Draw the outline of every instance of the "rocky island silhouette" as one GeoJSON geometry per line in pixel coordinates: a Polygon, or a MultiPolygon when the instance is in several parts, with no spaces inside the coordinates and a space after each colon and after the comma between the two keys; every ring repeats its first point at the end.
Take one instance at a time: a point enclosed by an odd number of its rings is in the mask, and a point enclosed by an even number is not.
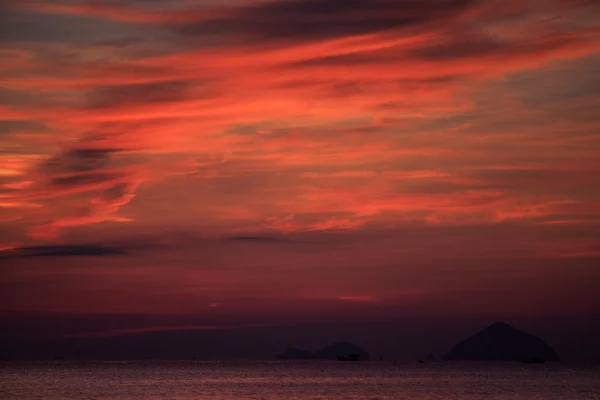
{"type": "MultiPolygon", "coordinates": [[[[496,322],[467,338],[458,342],[441,359],[437,358],[430,352],[425,359],[420,359],[417,363],[431,362],[439,360],[446,361],[513,361],[531,364],[542,364],[548,361],[559,361],[559,357],[555,350],[541,339],[533,335],[515,328],[504,322],[496,322]]],[[[331,344],[317,351],[313,352],[296,348],[289,348],[283,353],[275,355],[278,360],[327,360],[350,361],[370,361],[370,356],[369,352],[353,343],[340,341],[331,344]]]]}
{"type": "Polygon", "coordinates": [[[477,333],[459,342],[447,353],[441,358],[446,361],[520,361],[528,363],[542,363],[546,361],[559,361],[559,357],[555,350],[538,337],[517,329],[504,322],[496,322],[477,333]]]}

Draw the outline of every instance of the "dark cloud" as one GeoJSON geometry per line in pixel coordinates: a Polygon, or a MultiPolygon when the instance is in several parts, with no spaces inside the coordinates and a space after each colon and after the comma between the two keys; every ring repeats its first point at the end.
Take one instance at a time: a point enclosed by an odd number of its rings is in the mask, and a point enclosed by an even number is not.
{"type": "Polygon", "coordinates": [[[86,225],[105,221],[128,220],[117,217],[115,213],[135,196],[135,191],[140,181],[132,167],[122,158],[121,149],[114,147],[97,147],[101,144],[110,144],[110,138],[105,138],[101,135],[88,134],[76,143],[37,167],[32,177],[36,184],[35,191],[27,195],[27,198],[38,199],[54,199],[55,206],[61,202],[68,204],[64,212],[55,214],[53,220],[31,228],[27,234],[31,237],[42,239],[56,237],[62,228],[86,225]]]}
{"type": "Polygon", "coordinates": [[[0,134],[10,134],[14,132],[26,131],[31,132],[45,132],[49,129],[42,123],[38,121],[26,120],[0,120],[0,134]]]}
{"type": "Polygon", "coordinates": [[[83,256],[95,256],[118,255],[126,254],[123,248],[97,245],[60,245],[58,246],[42,246],[22,247],[0,252],[0,259],[7,259],[31,257],[60,257],[83,256]]]}
{"type": "Polygon", "coordinates": [[[61,14],[54,15],[50,18],[45,14],[16,9],[22,2],[13,2],[16,7],[3,7],[0,0],[0,43],[33,41],[47,43],[67,42],[76,43],[87,43],[114,39],[125,36],[130,35],[131,31],[127,24],[123,24],[113,21],[102,20],[95,18],[61,14]]]}
{"type": "Polygon", "coordinates": [[[478,33],[476,38],[454,37],[444,42],[434,44],[414,50],[413,54],[416,58],[433,61],[442,61],[458,59],[473,59],[484,58],[490,56],[502,57],[534,55],[538,53],[566,48],[571,44],[579,44],[577,40],[565,38],[560,36],[544,38],[544,41],[539,38],[524,38],[518,41],[501,41],[478,33]]]}
{"type": "MultiPolygon", "coordinates": [[[[582,44],[581,39],[562,37],[558,35],[541,38],[537,37],[502,40],[491,37],[479,31],[474,31],[470,37],[464,34],[457,35],[449,33],[436,41],[424,43],[419,47],[407,52],[403,49],[393,48],[375,51],[350,54],[330,55],[303,60],[289,64],[290,68],[302,67],[343,66],[350,65],[354,66],[377,65],[400,63],[404,60],[408,62],[440,62],[440,74],[449,74],[442,70],[445,62],[476,62],[480,60],[492,59],[500,61],[508,61],[512,59],[520,59],[524,60],[533,59],[547,53],[559,51],[582,44]]],[[[424,84],[433,84],[444,85],[459,81],[459,75],[447,75],[438,78],[426,79],[419,83],[424,84]]]]}
{"type": "Polygon", "coordinates": [[[412,180],[398,180],[396,184],[398,192],[409,194],[425,194],[430,195],[453,194],[458,194],[467,192],[473,190],[492,190],[496,188],[495,186],[485,183],[473,183],[469,184],[453,182],[447,179],[412,180]]]}
{"type": "Polygon", "coordinates": [[[169,82],[160,82],[112,86],[95,89],[88,97],[88,103],[86,108],[116,108],[140,104],[164,103],[177,102],[183,100],[189,96],[190,82],[180,81],[173,81],[169,82]]]}
{"type": "Polygon", "coordinates": [[[267,243],[272,242],[272,243],[283,242],[288,242],[289,240],[284,239],[284,238],[272,236],[235,236],[231,237],[228,237],[227,240],[243,242],[263,242],[267,243]]]}
{"type": "Polygon", "coordinates": [[[63,153],[52,158],[42,165],[43,172],[51,176],[55,176],[65,174],[85,172],[100,169],[106,167],[109,163],[113,154],[117,152],[117,149],[95,149],[76,148],[67,150],[63,153]]]}
{"type": "MultiPolygon", "coordinates": [[[[36,184],[32,186],[34,191],[26,195],[25,199],[54,199],[53,205],[58,209],[60,202],[67,204],[63,212],[54,213],[52,220],[30,229],[28,235],[33,238],[42,239],[56,237],[61,229],[111,221],[125,222],[132,219],[115,215],[120,208],[128,204],[135,196],[135,190],[142,181],[143,169],[132,157],[128,157],[117,144],[131,139],[134,133],[132,125],[115,123],[107,125],[99,124],[83,134],[79,140],[65,147],[62,152],[41,163],[32,170],[31,179],[36,184]]],[[[88,94],[85,109],[118,109],[155,104],[175,103],[189,96],[190,82],[174,81],[142,84],[108,86],[92,89],[88,94]]]]}
{"type": "Polygon", "coordinates": [[[194,37],[209,34],[239,34],[256,40],[297,41],[336,37],[344,37],[349,35],[373,33],[393,29],[410,28],[459,16],[470,7],[476,4],[478,0],[400,0],[396,1],[382,0],[289,0],[269,2],[255,6],[249,6],[231,14],[229,18],[194,23],[173,25],[174,29],[186,36],[194,37]]]}
{"type": "Polygon", "coordinates": [[[505,45],[501,42],[490,38],[484,38],[480,36],[474,39],[472,38],[467,39],[465,38],[450,40],[444,43],[431,45],[426,47],[419,48],[414,51],[414,55],[419,58],[431,60],[441,60],[470,57],[484,56],[496,53],[505,49],[505,45]]]}
{"type": "Polygon", "coordinates": [[[54,187],[67,187],[98,184],[104,182],[108,182],[115,181],[122,177],[120,173],[99,172],[101,173],[82,174],[53,178],[51,181],[54,187]]]}

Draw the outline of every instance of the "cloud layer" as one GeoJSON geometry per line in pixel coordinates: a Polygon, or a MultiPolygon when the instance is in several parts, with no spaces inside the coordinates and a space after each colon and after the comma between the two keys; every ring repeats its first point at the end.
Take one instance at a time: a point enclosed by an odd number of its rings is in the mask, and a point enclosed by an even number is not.
{"type": "MultiPolygon", "coordinates": [[[[410,272],[420,262],[439,262],[427,248],[436,248],[447,262],[477,257],[495,260],[513,252],[522,268],[535,257],[545,260],[588,259],[600,254],[594,232],[600,224],[600,119],[597,112],[600,93],[600,9],[596,1],[538,0],[308,0],[203,2],[199,1],[4,1],[1,20],[0,79],[0,249],[11,264],[56,256],[105,254],[102,242],[121,250],[123,238],[157,234],[156,246],[180,246],[183,255],[164,250],[172,257],[195,257],[223,269],[224,260],[247,264],[229,254],[229,246],[215,245],[223,252],[204,259],[185,238],[164,232],[191,232],[191,236],[265,251],[258,262],[236,272],[197,273],[234,299],[259,296],[235,275],[274,264],[301,283],[282,291],[268,275],[256,274],[255,286],[275,297],[289,292],[302,299],[326,298],[370,305],[394,296],[384,272],[371,278],[381,283],[361,292],[356,285],[373,263],[375,269],[402,264],[410,272]],[[294,258],[306,243],[319,243],[307,269],[320,266],[319,256],[334,266],[362,259],[337,290],[304,290],[315,272],[290,273],[304,269],[294,258]],[[372,245],[371,250],[328,251],[325,244],[343,237],[372,245]],[[401,250],[386,235],[411,244],[401,250]],[[415,233],[409,241],[403,232],[415,233]]],[[[149,285],[180,305],[191,300],[175,288],[196,276],[185,270],[185,279],[130,284],[133,291],[149,285]]],[[[126,291],[117,281],[108,279],[90,292],[115,291],[116,300],[126,291]]],[[[398,288],[400,294],[414,289],[425,296],[441,289],[417,280],[414,288],[398,288]]],[[[95,310],[102,309],[102,296],[91,295],[87,304],[95,310]]],[[[202,304],[222,303],[212,291],[202,298],[202,304]]],[[[6,272],[17,286],[25,278],[10,268],[6,272]]],[[[136,269],[165,278],[159,267],[136,269]]],[[[106,274],[121,274],[111,266],[104,266],[106,274]]],[[[23,298],[11,298],[16,310],[23,298]]],[[[66,307],[59,299],[50,308],[66,307]]],[[[131,308],[143,310],[142,300],[131,308]]],[[[77,283],[65,278],[67,288],[77,283]]]]}

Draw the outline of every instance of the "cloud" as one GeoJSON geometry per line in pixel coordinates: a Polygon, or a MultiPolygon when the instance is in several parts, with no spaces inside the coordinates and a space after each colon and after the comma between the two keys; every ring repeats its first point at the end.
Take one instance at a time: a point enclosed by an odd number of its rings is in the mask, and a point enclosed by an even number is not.
{"type": "Polygon", "coordinates": [[[31,257],[77,257],[81,256],[85,257],[90,256],[108,256],[125,254],[124,250],[117,247],[94,245],[81,245],[76,245],[37,246],[25,247],[16,247],[0,250],[0,259],[26,258],[31,257]]]}
{"type": "MultiPolygon", "coordinates": [[[[472,9],[472,1],[402,2],[354,0],[349,3],[330,0],[269,2],[252,6],[229,7],[227,17],[214,18],[216,25],[230,20],[231,29],[216,30],[223,43],[143,58],[134,57],[119,61],[70,63],[67,77],[60,71],[50,79],[40,76],[28,76],[28,81],[9,79],[7,85],[59,86],[78,85],[96,87],[89,104],[79,113],[66,110],[71,119],[83,122],[136,121],[164,118],[203,118],[205,127],[216,129],[237,123],[265,120],[276,111],[283,118],[293,119],[299,106],[304,107],[309,114],[334,119],[365,111],[385,117],[395,111],[414,112],[419,108],[447,110],[457,106],[456,90],[467,80],[536,66],[555,59],[574,57],[597,51],[600,45],[594,29],[578,29],[550,34],[511,35],[511,30],[502,30],[493,35],[483,30],[467,30],[461,20],[453,20],[442,27],[427,25],[441,15],[460,13],[472,9]],[[243,37],[279,27],[301,41],[267,46],[264,41],[256,40],[257,45],[239,44],[229,46],[229,37],[243,37]],[[319,25],[317,15],[340,21],[341,27],[329,22],[321,24],[333,31],[318,38],[305,38],[301,35],[320,34],[318,29],[301,29],[294,33],[294,21],[319,25]],[[386,23],[421,27],[415,31],[386,29],[386,23]],[[343,32],[346,25],[357,28],[357,33],[343,32]],[[244,31],[245,21],[255,21],[256,29],[251,22],[248,32],[244,31]],[[185,86],[202,87],[193,95],[185,86]]],[[[482,11],[467,11],[475,18],[481,18],[482,11]]],[[[198,26],[211,30],[210,22],[202,21],[198,26]]],[[[275,40],[289,38],[284,34],[273,36],[275,40]]],[[[527,26],[528,22],[519,20],[519,26],[527,26]]]]}
{"type": "MultiPolygon", "coordinates": [[[[582,161],[596,145],[593,101],[574,100],[550,109],[551,92],[543,92],[544,104],[524,96],[539,92],[533,77],[514,78],[526,70],[539,77],[542,67],[552,71],[557,62],[597,53],[600,48],[598,25],[585,17],[596,9],[591,2],[568,2],[437,0],[425,1],[289,0],[204,6],[197,3],[87,2],[16,2],[12,7],[32,18],[44,17],[47,28],[64,21],[65,15],[84,24],[91,16],[100,31],[114,22],[119,34],[99,41],[82,30],[79,40],[51,43],[10,40],[2,55],[8,66],[2,66],[13,99],[2,108],[10,121],[35,121],[47,127],[47,136],[34,137],[21,123],[11,124],[10,140],[16,154],[0,156],[0,205],[17,211],[31,237],[52,238],[71,228],[111,221],[134,221],[134,210],[153,222],[180,213],[217,234],[250,226],[284,232],[345,231],[368,229],[374,224],[423,223],[434,225],[566,219],[556,204],[592,202],[580,190],[594,182],[594,169],[566,174],[566,162],[556,169],[492,171],[499,164],[515,165],[538,158],[542,167],[558,156],[582,161]],[[149,202],[142,196],[132,203],[142,183],[149,202]],[[572,131],[588,132],[574,139],[572,131]]],[[[569,75],[551,82],[571,82],[569,75]]]]}
{"type": "MultiPolygon", "coordinates": [[[[51,7],[53,2],[36,2],[41,12],[35,12],[33,2],[26,1],[14,1],[10,6],[4,8],[0,14],[1,32],[1,40],[3,44],[10,43],[44,43],[48,45],[67,42],[79,44],[109,40],[145,30],[140,26],[136,27],[112,20],[104,20],[96,18],[90,15],[62,13],[53,13],[49,15],[44,12],[44,8],[51,7]]],[[[56,6],[61,4],[57,2],[56,6]]]]}
{"type": "Polygon", "coordinates": [[[266,2],[253,6],[242,7],[229,17],[195,23],[173,25],[176,31],[189,38],[198,37],[215,32],[226,32],[245,39],[271,42],[298,42],[366,34],[395,29],[406,29],[458,17],[477,1],[472,0],[438,0],[422,1],[406,0],[393,2],[382,0],[290,0],[275,2],[266,2]]]}
{"type": "MultiPolygon", "coordinates": [[[[25,163],[26,157],[18,153],[11,159],[6,157],[0,158],[6,165],[6,173],[30,183],[21,186],[16,180],[3,184],[4,188],[14,190],[4,196],[6,200],[2,199],[3,206],[26,207],[32,201],[43,202],[48,210],[55,210],[52,219],[29,228],[28,235],[33,238],[46,240],[56,238],[64,228],[80,227],[107,221],[126,222],[132,218],[117,215],[118,211],[135,197],[135,191],[144,179],[143,163],[131,156],[132,151],[144,150],[148,147],[130,124],[116,121],[111,123],[93,123],[86,126],[80,125],[74,129],[88,131],[66,145],[54,156],[46,157],[42,161],[25,163]]],[[[179,102],[186,98],[189,82],[174,81],[123,85],[103,86],[87,91],[83,106],[78,108],[83,113],[95,111],[102,112],[140,107],[148,107],[153,104],[162,105],[179,102]]],[[[76,113],[77,109],[69,108],[63,109],[68,113],[76,113]]],[[[60,126],[64,126],[63,122],[57,122],[60,126]]]]}
{"type": "Polygon", "coordinates": [[[227,237],[227,240],[243,242],[251,242],[262,243],[260,242],[269,243],[282,243],[289,242],[289,240],[281,237],[269,236],[233,236],[231,237],[227,237]]]}
{"type": "MultiPolygon", "coordinates": [[[[98,138],[91,133],[67,147],[59,154],[37,163],[32,162],[18,174],[19,181],[5,183],[5,194],[0,195],[0,203],[18,205],[22,208],[32,206],[55,210],[52,220],[29,228],[29,236],[41,239],[56,237],[63,228],[82,226],[107,221],[124,221],[128,219],[116,215],[119,209],[129,203],[135,195],[135,190],[142,180],[139,169],[132,166],[130,162],[122,159],[121,149],[100,147],[96,146],[98,138]]],[[[15,158],[22,161],[24,157],[16,156],[15,158]]]]}
{"type": "Polygon", "coordinates": [[[58,237],[60,229],[84,226],[104,222],[130,222],[131,218],[117,216],[116,213],[120,208],[128,204],[135,196],[135,191],[139,183],[135,181],[127,183],[120,183],[110,187],[89,200],[89,205],[85,206],[81,215],[72,216],[56,219],[33,228],[29,232],[29,237],[40,239],[50,239],[58,237]]]}
{"type": "Polygon", "coordinates": [[[106,1],[99,1],[82,3],[66,2],[50,2],[34,0],[25,0],[18,2],[14,2],[13,7],[42,13],[59,14],[65,14],[77,16],[91,16],[124,22],[135,23],[161,24],[168,23],[184,23],[195,22],[206,19],[218,17],[220,14],[216,13],[211,10],[202,10],[198,11],[188,10],[160,10],[140,7],[139,4],[133,5],[124,2],[106,1]]]}
{"type": "MultiPolygon", "coordinates": [[[[101,169],[110,163],[111,155],[119,151],[116,149],[106,149],[84,148],[74,148],[66,151],[62,154],[56,156],[47,161],[41,167],[44,173],[52,175],[58,175],[85,172],[101,169]]],[[[85,142],[86,140],[81,141],[85,142]]]]}
{"type": "Polygon", "coordinates": [[[307,178],[372,178],[378,175],[373,171],[349,170],[347,171],[339,171],[327,173],[309,172],[304,173],[303,176],[307,178]]]}
{"type": "Polygon", "coordinates": [[[164,3],[154,7],[141,6],[134,3],[99,1],[89,3],[59,2],[48,2],[33,0],[25,0],[21,2],[14,2],[13,7],[42,13],[63,14],[98,17],[121,22],[183,25],[190,31],[203,28],[202,23],[214,23],[209,28],[222,28],[231,27],[256,33],[262,36],[319,36],[325,34],[345,35],[367,31],[409,26],[451,17],[476,4],[476,0],[428,0],[423,2],[412,0],[406,0],[391,2],[383,0],[350,0],[345,2],[340,0],[310,0],[258,1],[251,4],[242,1],[227,7],[211,7],[192,2],[176,8],[164,3]]]}
{"type": "Polygon", "coordinates": [[[182,81],[172,81],[170,82],[156,82],[124,85],[106,86],[100,87],[90,93],[87,100],[86,109],[100,109],[104,110],[112,108],[122,110],[123,107],[139,105],[146,106],[156,104],[164,105],[168,103],[179,103],[187,98],[190,87],[192,82],[182,81]]]}
{"type": "Polygon", "coordinates": [[[304,215],[300,218],[297,218],[292,214],[283,217],[275,216],[267,218],[263,225],[263,227],[269,230],[273,230],[286,233],[305,232],[336,231],[344,231],[353,230],[361,226],[367,221],[361,218],[349,217],[327,216],[316,214],[312,216],[304,215]]]}

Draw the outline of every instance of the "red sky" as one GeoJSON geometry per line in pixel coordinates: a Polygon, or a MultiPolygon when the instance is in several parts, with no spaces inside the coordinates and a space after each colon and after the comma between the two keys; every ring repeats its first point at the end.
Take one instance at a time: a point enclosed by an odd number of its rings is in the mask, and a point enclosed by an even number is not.
{"type": "MultiPolygon", "coordinates": [[[[232,329],[245,325],[309,319],[324,315],[378,315],[382,317],[472,315],[564,316],[598,314],[600,266],[600,4],[593,0],[385,0],[57,1],[2,1],[0,23],[0,312],[55,312],[92,314],[195,315],[205,319],[189,328],[232,329]]],[[[142,331],[153,328],[150,324],[111,328],[110,332],[142,331]]],[[[164,328],[179,329],[180,321],[164,328]]]]}

